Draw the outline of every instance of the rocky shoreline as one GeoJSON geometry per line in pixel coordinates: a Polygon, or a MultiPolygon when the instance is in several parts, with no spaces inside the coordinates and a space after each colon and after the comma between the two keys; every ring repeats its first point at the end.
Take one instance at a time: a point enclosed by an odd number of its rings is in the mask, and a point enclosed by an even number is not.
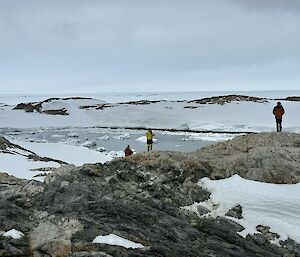
{"type": "MultiPolygon", "coordinates": [[[[0,256],[59,256],[82,257],[86,256],[105,257],[150,257],[154,256],[177,257],[206,257],[210,256],[227,257],[248,257],[252,256],[277,257],[281,256],[290,257],[300,256],[300,247],[292,241],[281,242],[281,247],[271,243],[272,233],[263,225],[257,228],[257,234],[242,237],[236,233],[244,228],[230,219],[219,217],[215,219],[202,217],[184,210],[180,207],[209,199],[210,193],[196,184],[200,178],[209,177],[217,179],[231,176],[230,170],[234,168],[235,171],[246,178],[267,182],[296,183],[300,181],[299,159],[300,135],[296,134],[260,133],[262,134],[244,136],[209,147],[190,154],[167,152],[141,153],[128,158],[119,158],[105,164],[86,164],[80,167],[65,165],[57,169],[47,176],[44,182],[21,180],[0,172],[0,227],[4,232],[13,228],[25,234],[19,239],[0,236],[0,256]],[[129,249],[119,246],[91,243],[96,236],[114,234],[143,245],[141,249],[129,249]],[[279,164],[281,161],[291,174],[287,179],[288,172],[275,179],[284,166],[278,166],[278,173],[274,172],[271,157],[280,149],[279,155],[274,155],[279,164]],[[271,161],[259,161],[264,158],[271,161]],[[274,149],[271,155],[269,149],[274,149]]],[[[227,215],[242,215],[242,211],[238,206],[227,215]]]]}

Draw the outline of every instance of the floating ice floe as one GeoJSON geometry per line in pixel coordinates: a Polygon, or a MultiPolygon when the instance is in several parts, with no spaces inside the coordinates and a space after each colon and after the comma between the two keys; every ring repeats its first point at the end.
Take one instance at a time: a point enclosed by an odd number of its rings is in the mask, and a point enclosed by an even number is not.
{"type": "Polygon", "coordinates": [[[79,137],[79,134],[75,132],[70,132],[68,135],[68,137],[79,137]]]}
{"type": "Polygon", "coordinates": [[[218,134],[210,133],[202,134],[194,133],[196,134],[192,134],[187,137],[182,139],[184,141],[199,141],[197,140],[206,141],[211,141],[215,142],[229,140],[229,139],[233,139],[236,135],[226,134],[218,134]]]}
{"type": "Polygon", "coordinates": [[[66,138],[68,139],[64,139],[60,141],[60,142],[68,144],[77,146],[80,142],[80,140],[75,138],[66,138]]]}
{"type": "Polygon", "coordinates": [[[124,139],[128,139],[132,136],[128,133],[123,133],[123,134],[116,136],[112,137],[115,139],[124,140],[124,139]]]}
{"type": "Polygon", "coordinates": [[[88,147],[89,148],[94,147],[98,144],[94,141],[87,141],[83,143],[82,142],[81,146],[88,147]]]}
{"type": "Polygon", "coordinates": [[[107,135],[102,136],[98,137],[98,140],[106,141],[109,140],[109,136],[107,135]]]}
{"type": "Polygon", "coordinates": [[[98,146],[96,150],[100,152],[105,152],[106,151],[105,147],[101,146],[99,148],[98,146]]]}
{"type": "Polygon", "coordinates": [[[114,158],[120,157],[124,157],[125,155],[123,151],[110,151],[109,153],[105,153],[105,154],[108,158],[108,160],[112,160],[114,158]]]}

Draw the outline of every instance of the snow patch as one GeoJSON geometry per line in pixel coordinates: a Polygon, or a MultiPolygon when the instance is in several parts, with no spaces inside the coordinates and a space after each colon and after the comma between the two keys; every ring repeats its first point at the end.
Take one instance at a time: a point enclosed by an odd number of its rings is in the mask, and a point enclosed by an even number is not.
{"type": "Polygon", "coordinates": [[[123,133],[123,134],[115,136],[112,137],[115,139],[121,140],[128,139],[132,136],[128,133],[123,133]]]}
{"type": "Polygon", "coordinates": [[[10,237],[14,239],[19,239],[25,235],[21,232],[15,229],[12,229],[8,231],[3,233],[3,236],[6,237],[10,237]]]}
{"type": "Polygon", "coordinates": [[[197,213],[197,206],[203,206],[210,210],[210,213],[203,215],[215,217],[220,216],[224,217],[227,212],[238,204],[242,206],[242,220],[231,218],[246,229],[239,233],[239,234],[245,237],[248,234],[257,233],[256,226],[259,225],[269,226],[271,232],[278,233],[282,241],[291,238],[300,244],[300,183],[291,185],[281,184],[273,184],[254,181],[244,179],[237,175],[228,178],[219,180],[212,180],[208,178],[204,178],[199,181],[198,185],[212,193],[209,200],[201,203],[194,203],[194,205],[183,207],[197,213]]]}
{"type": "Polygon", "coordinates": [[[212,133],[202,134],[194,133],[196,134],[191,134],[186,138],[181,139],[184,141],[196,141],[200,140],[205,141],[211,141],[215,142],[229,140],[229,139],[233,139],[236,135],[222,134],[216,134],[212,133]]]}
{"type": "Polygon", "coordinates": [[[138,243],[136,243],[127,239],[125,239],[117,235],[113,234],[109,234],[109,235],[102,236],[102,235],[96,237],[92,242],[92,243],[96,243],[112,245],[121,246],[125,248],[132,248],[134,249],[141,248],[145,247],[142,244],[138,243]]]}
{"type": "Polygon", "coordinates": [[[96,150],[100,152],[105,152],[106,151],[105,147],[101,146],[99,148],[98,146],[96,150]]]}
{"type": "Polygon", "coordinates": [[[81,145],[85,147],[90,148],[94,147],[98,144],[96,142],[92,141],[87,141],[81,144],[81,145]]]}

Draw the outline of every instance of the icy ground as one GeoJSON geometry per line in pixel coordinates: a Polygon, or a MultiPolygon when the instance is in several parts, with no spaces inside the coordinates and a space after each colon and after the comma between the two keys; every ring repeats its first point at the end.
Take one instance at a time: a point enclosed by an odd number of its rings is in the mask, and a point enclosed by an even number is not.
{"type": "MultiPolygon", "coordinates": [[[[94,127],[98,126],[103,127],[143,127],[177,129],[212,130],[227,131],[275,131],[274,118],[272,112],[273,108],[276,104],[277,100],[271,100],[261,103],[257,102],[239,101],[230,102],[223,105],[219,104],[206,104],[190,103],[189,101],[165,100],[163,97],[160,101],[147,104],[130,103],[113,103],[109,102],[105,99],[75,99],[64,100],[60,99],[42,103],[42,111],[56,110],[60,110],[64,109],[68,115],[50,115],[45,113],[31,112],[26,112],[23,110],[13,110],[15,105],[5,103],[1,103],[1,95],[0,98],[0,128],[8,128],[73,127],[94,127]],[[96,107],[104,104],[106,102],[108,106],[96,109],[96,107]]],[[[299,116],[298,111],[300,106],[300,102],[287,101],[281,100],[286,112],[283,121],[283,127],[285,131],[294,132],[300,132],[299,116]]],[[[2,100],[6,100],[2,96],[2,100]]]]}

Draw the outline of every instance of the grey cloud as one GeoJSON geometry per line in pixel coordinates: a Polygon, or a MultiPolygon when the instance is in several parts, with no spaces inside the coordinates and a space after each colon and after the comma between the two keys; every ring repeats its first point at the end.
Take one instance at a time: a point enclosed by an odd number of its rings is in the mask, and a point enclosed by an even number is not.
{"type": "Polygon", "coordinates": [[[229,81],[242,79],[244,81],[271,80],[279,75],[271,68],[274,63],[283,70],[290,70],[289,76],[299,78],[291,65],[299,65],[300,59],[300,17],[294,14],[299,10],[298,1],[288,0],[283,1],[277,0],[212,0],[208,1],[198,0],[185,1],[181,0],[155,0],[151,1],[141,0],[117,0],[113,1],[95,0],[46,0],[8,1],[0,0],[0,74],[0,84],[9,83],[17,89],[23,84],[47,84],[61,88],[88,87],[93,88],[102,85],[107,85],[106,90],[122,84],[133,84],[148,85],[152,83],[164,84],[167,88],[169,82],[191,81],[195,84],[214,83],[216,76],[229,81]],[[259,77],[255,71],[261,70],[259,77]]]}
{"type": "Polygon", "coordinates": [[[297,0],[250,0],[252,1],[246,0],[232,0],[235,4],[240,5],[248,9],[248,10],[257,11],[271,11],[284,12],[288,12],[295,13],[296,14],[300,12],[300,2],[297,0]]]}

